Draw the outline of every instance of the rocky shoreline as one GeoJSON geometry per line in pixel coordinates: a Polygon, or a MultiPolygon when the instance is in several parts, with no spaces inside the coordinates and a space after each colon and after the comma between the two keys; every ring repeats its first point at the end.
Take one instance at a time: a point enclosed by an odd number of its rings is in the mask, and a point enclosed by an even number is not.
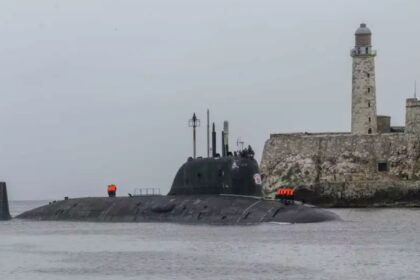
{"type": "Polygon", "coordinates": [[[297,187],[296,192],[295,199],[307,203],[322,207],[331,208],[420,208],[420,188],[408,188],[399,186],[377,189],[369,196],[353,194],[350,196],[345,192],[339,192],[327,193],[322,191],[326,189],[340,189],[322,186],[314,186],[310,189],[305,187],[297,187]]]}

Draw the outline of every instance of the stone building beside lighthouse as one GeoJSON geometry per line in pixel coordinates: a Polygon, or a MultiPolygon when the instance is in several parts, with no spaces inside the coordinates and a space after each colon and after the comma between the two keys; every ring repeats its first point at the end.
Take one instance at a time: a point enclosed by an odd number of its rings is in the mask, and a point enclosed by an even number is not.
{"type": "Polygon", "coordinates": [[[404,204],[409,205],[420,205],[420,102],[415,96],[406,100],[406,127],[393,127],[389,116],[377,115],[376,104],[376,95],[375,63],[376,51],[372,46],[372,32],[363,22],[355,33],[355,45],[350,52],[352,59],[352,76],[351,133],[305,133],[271,134],[265,145],[261,165],[266,194],[270,194],[278,188],[284,186],[291,186],[297,188],[298,197],[316,204],[342,206],[384,205],[404,204]]]}

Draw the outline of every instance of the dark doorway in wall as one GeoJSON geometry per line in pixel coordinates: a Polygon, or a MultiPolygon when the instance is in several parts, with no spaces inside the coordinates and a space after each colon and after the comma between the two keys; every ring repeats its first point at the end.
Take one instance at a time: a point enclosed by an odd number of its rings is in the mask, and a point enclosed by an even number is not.
{"type": "Polygon", "coordinates": [[[388,167],[387,162],[378,162],[377,167],[379,172],[386,172],[388,171],[388,167]]]}
{"type": "Polygon", "coordinates": [[[372,134],[372,129],[370,127],[368,130],[368,134],[372,134]]]}

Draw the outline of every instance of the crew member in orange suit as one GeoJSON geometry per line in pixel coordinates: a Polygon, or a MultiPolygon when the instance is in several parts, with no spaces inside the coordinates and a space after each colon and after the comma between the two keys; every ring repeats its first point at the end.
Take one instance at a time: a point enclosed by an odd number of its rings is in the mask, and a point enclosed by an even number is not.
{"type": "Polygon", "coordinates": [[[110,185],[109,185],[107,189],[108,193],[109,198],[110,197],[114,197],[116,196],[116,192],[117,188],[116,185],[112,184],[110,185]]]}

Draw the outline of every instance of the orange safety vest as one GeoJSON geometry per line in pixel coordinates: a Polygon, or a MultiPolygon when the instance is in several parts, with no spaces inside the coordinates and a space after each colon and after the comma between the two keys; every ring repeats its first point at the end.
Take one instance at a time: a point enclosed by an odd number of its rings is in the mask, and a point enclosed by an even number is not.
{"type": "Polygon", "coordinates": [[[115,192],[117,189],[118,188],[114,185],[109,185],[108,188],[108,192],[115,192]]]}

